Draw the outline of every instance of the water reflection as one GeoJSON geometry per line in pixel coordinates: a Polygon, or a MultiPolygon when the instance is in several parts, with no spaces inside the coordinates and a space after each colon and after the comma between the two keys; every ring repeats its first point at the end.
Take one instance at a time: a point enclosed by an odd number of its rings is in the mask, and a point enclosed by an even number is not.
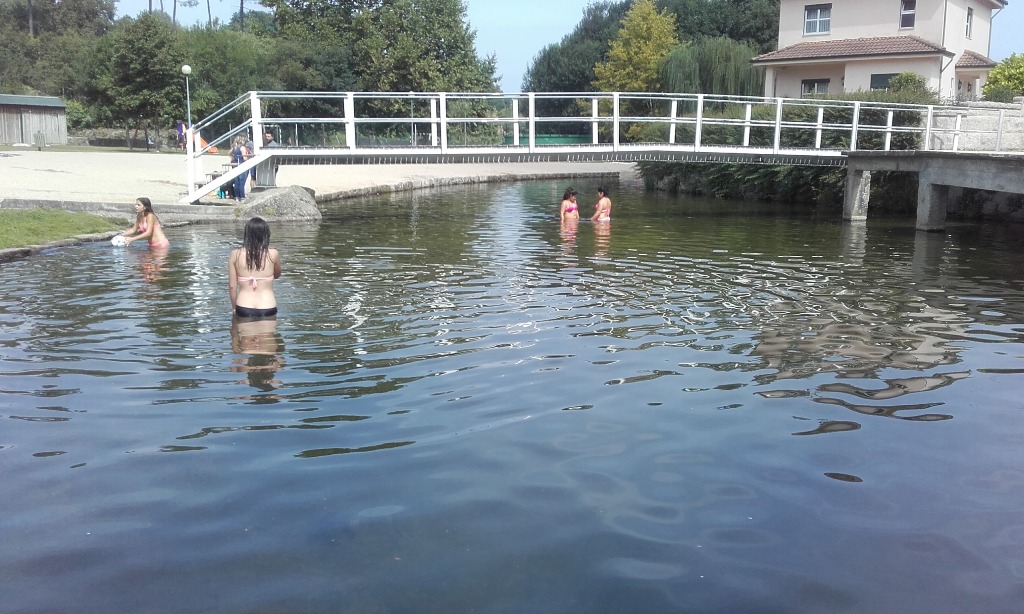
{"type": "Polygon", "coordinates": [[[158,282],[165,278],[165,270],[167,266],[168,254],[168,248],[151,248],[139,253],[139,267],[141,274],[143,280],[150,283],[158,282]]]}
{"type": "Polygon", "coordinates": [[[595,240],[594,252],[597,257],[608,257],[611,245],[610,239],[611,237],[611,221],[596,221],[592,223],[595,240]]]}
{"type": "MultiPolygon", "coordinates": [[[[776,318],[765,321],[751,354],[761,359],[761,366],[771,371],[757,376],[758,382],[767,383],[788,379],[801,379],[833,372],[839,378],[869,382],[877,381],[880,373],[890,370],[917,372],[959,363],[959,352],[948,340],[967,335],[967,321],[953,316],[946,310],[914,305],[916,301],[910,300],[905,312],[890,313],[884,326],[878,326],[879,317],[875,309],[828,300],[820,293],[816,298],[824,303],[811,314],[805,307],[793,303],[776,305],[772,312],[776,318]]],[[[946,414],[900,415],[944,404],[894,405],[883,403],[910,394],[930,392],[970,376],[968,371],[883,379],[883,387],[831,382],[817,385],[815,401],[843,407],[860,414],[926,421],[951,418],[946,414]],[[836,394],[853,396],[876,404],[852,403],[840,398],[836,394]]],[[[828,429],[813,432],[835,432],[828,429]]]]}
{"type": "Polygon", "coordinates": [[[560,222],[560,228],[561,250],[564,255],[575,255],[576,249],[576,245],[579,223],[579,219],[568,219],[560,222]]]}
{"type": "MultiPolygon", "coordinates": [[[[234,356],[231,371],[246,374],[246,382],[254,388],[263,392],[270,392],[282,386],[277,372],[285,365],[284,353],[285,347],[283,338],[277,331],[277,319],[248,319],[235,317],[231,326],[232,352],[245,356],[234,356]]],[[[259,395],[252,398],[261,403],[275,403],[281,398],[276,395],[259,395]]]]}

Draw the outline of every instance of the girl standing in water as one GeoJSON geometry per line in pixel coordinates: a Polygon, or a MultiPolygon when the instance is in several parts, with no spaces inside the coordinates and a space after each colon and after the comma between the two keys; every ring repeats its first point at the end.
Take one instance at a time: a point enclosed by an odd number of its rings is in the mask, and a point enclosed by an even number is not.
{"type": "Polygon", "coordinates": [[[569,186],[564,193],[560,208],[560,218],[562,222],[571,221],[579,221],[579,216],[578,205],[576,201],[578,192],[569,186]]]}
{"type": "Polygon", "coordinates": [[[599,222],[605,222],[610,221],[610,216],[612,205],[607,189],[604,187],[599,187],[597,190],[598,199],[599,199],[595,207],[595,212],[591,219],[592,221],[599,222]]]}
{"type": "Polygon", "coordinates": [[[146,197],[140,197],[135,202],[136,220],[133,227],[123,232],[126,246],[137,239],[149,239],[149,244],[151,248],[165,249],[169,247],[169,242],[162,229],[159,220],[153,210],[151,200],[146,197]]]}
{"type": "Polygon", "coordinates": [[[253,217],[245,225],[242,247],[234,249],[229,256],[228,269],[228,284],[233,311],[238,318],[274,318],[277,314],[276,298],[273,291],[273,281],[281,276],[281,260],[278,250],[269,247],[270,229],[266,221],[259,217],[253,217]]]}

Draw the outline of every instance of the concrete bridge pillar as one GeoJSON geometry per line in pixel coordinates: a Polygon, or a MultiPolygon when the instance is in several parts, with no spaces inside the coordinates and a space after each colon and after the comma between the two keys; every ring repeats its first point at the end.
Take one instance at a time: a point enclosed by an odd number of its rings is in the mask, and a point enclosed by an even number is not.
{"type": "Polygon", "coordinates": [[[861,221],[866,220],[869,201],[871,182],[871,171],[848,166],[844,199],[844,208],[843,219],[849,221],[861,221]]]}
{"type": "Polygon", "coordinates": [[[917,230],[932,232],[943,231],[945,225],[950,186],[945,183],[940,183],[943,177],[939,177],[935,170],[929,168],[920,172],[918,178],[917,220],[916,225],[917,230]]]}

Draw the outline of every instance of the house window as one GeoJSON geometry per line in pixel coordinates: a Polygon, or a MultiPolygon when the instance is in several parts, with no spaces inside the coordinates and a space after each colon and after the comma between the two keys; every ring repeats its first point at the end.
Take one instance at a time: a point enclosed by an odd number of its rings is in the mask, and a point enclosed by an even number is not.
{"type": "Polygon", "coordinates": [[[968,7],[967,11],[966,32],[966,38],[971,40],[973,31],[974,10],[972,7],[968,7]]]}
{"type": "Polygon", "coordinates": [[[801,81],[801,93],[802,97],[806,97],[824,94],[828,94],[830,79],[810,79],[801,81]]]}
{"type": "Polygon", "coordinates": [[[898,74],[896,73],[888,73],[884,74],[872,74],[870,77],[870,90],[888,90],[889,88],[890,80],[898,74]]]}
{"type": "Polygon", "coordinates": [[[916,8],[916,0],[902,0],[901,5],[900,24],[900,28],[914,28],[915,24],[916,8]]]}
{"type": "Polygon", "coordinates": [[[832,4],[825,4],[809,5],[805,7],[805,19],[804,34],[826,34],[830,33],[831,10],[832,4]]]}

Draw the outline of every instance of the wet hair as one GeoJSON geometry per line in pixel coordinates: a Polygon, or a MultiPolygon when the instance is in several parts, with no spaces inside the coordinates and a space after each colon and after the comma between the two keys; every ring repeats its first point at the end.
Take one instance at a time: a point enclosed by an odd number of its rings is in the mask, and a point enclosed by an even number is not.
{"type": "Polygon", "coordinates": [[[270,231],[269,226],[263,218],[253,217],[246,224],[244,228],[243,243],[246,259],[246,265],[249,270],[260,270],[266,262],[269,250],[270,231]]]}
{"type": "Polygon", "coordinates": [[[606,196],[609,196],[610,194],[607,189],[603,186],[601,186],[597,188],[597,192],[598,192],[606,196]]]}
{"type": "Polygon", "coordinates": [[[570,197],[578,195],[578,193],[573,187],[568,187],[565,191],[563,195],[563,200],[568,200],[570,197]]]}
{"type": "Polygon", "coordinates": [[[152,203],[151,200],[147,197],[139,197],[135,200],[143,205],[144,208],[143,215],[153,213],[152,203]]]}

